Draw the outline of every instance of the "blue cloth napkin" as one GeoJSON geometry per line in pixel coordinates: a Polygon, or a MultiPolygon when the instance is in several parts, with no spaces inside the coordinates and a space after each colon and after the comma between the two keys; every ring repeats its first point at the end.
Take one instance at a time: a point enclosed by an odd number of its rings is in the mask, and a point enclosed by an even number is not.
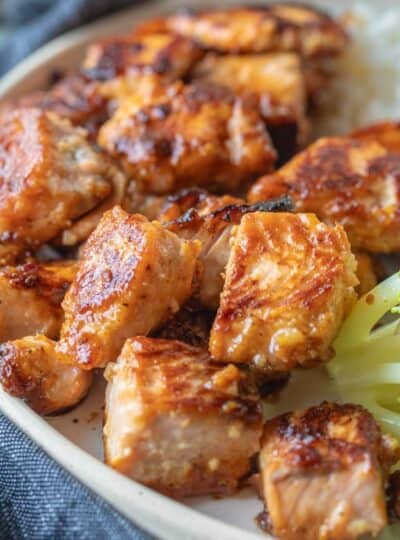
{"type": "Polygon", "coordinates": [[[140,0],[3,0],[0,4],[0,11],[3,21],[7,28],[12,27],[9,37],[0,50],[0,75],[6,72],[17,63],[43,44],[64,32],[80,26],[119,9],[140,3],[140,0]]]}
{"type": "MultiPolygon", "coordinates": [[[[61,468],[4,416],[0,414],[0,540],[151,540],[150,536],[133,525],[103,500],[61,468]]],[[[4,73],[31,52],[47,41],[66,31],[111,12],[136,3],[131,0],[4,0],[0,5],[1,21],[10,35],[0,50],[0,74],[4,73]]]]}
{"type": "Polygon", "coordinates": [[[128,540],[151,540],[150,536],[135,527],[102,499],[87,488],[54,462],[49,456],[18,429],[4,416],[0,414],[0,540],[7,540],[128,540]]]}

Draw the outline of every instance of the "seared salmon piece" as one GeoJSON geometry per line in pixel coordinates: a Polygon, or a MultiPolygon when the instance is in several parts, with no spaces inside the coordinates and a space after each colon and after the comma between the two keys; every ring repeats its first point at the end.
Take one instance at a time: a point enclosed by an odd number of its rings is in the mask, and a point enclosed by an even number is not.
{"type": "Polygon", "coordinates": [[[202,50],[193,40],[170,33],[161,31],[144,34],[135,33],[103,40],[93,43],[88,46],[83,64],[83,70],[87,77],[100,81],[112,79],[122,74],[129,73],[147,74],[152,73],[167,76],[171,81],[182,78],[202,55],[202,50]]]}
{"type": "Polygon", "coordinates": [[[43,335],[38,335],[7,342],[0,345],[0,381],[5,391],[14,396],[24,399],[33,410],[42,415],[48,415],[62,412],[78,404],[88,393],[92,380],[92,373],[68,364],[64,356],[55,350],[55,342],[43,335]]]}
{"type": "Polygon", "coordinates": [[[0,117],[0,153],[1,157],[0,176],[0,261],[6,264],[26,249],[36,249],[53,238],[74,221],[94,208],[112,193],[112,180],[117,170],[107,157],[102,155],[87,141],[85,132],[55,115],[56,114],[34,109],[17,109],[0,117]]]}
{"type": "Polygon", "coordinates": [[[251,202],[288,194],[292,199],[297,212],[313,212],[322,220],[330,224],[341,223],[345,229],[354,250],[377,253],[389,253],[398,252],[400,248],[400,154],[389,150],[379,142],[348,137],[320,139],[295,157],[279,170],[258,180],[251,188],[248,197],[251,202]]]}
{"type": "Polygon", "coordinates": [[[286,162],[305,142],[308,130],[308,121],[306,117],[307,96],[305,75],[304,75],[300,57],[294,53],[276,53],[220,56],[210,53],[195,67],[194,76],[196,80],[206,81],[226,86],[241,95],[253,95],[256,99],[281,163],[286,162]]]}
{"type": "Polygon", "coordinates": [[[381,122],[379,123],[371,124],[353,131],[349,136],[358,140],[374,142],[378,142],[390,152],[400,152],[400,122],[381,122]]]}
{"type": "Polygon", "coordinates": [[[369,533],[376,535],[387,523],[387,516],[385,496],[385,485],[390,467],[399,459],[399,448],[390,437],[382,435],[379,427],[370,413],[362,407],[351,404],[324,403],[306,410],[288,413],[266,422],[263,435],[260,456],[260,465],[266,514],[259,516],[259,522],[267,526],[274,535],[283,540],[352,540],[369,533]]]}
{"type": "Polygon", "coordinates": [[[144,193],[167,194],[189,186],[204,187],[214,192],[233,192],[242,190],[259,175],[271,171],[275,160],[276,154],[263,121],[252,100],[236,96],[227,89],[216,85],[195,83],[187,86],[176,84],[150,98],[137,94],[122,102],[120,107],[99,132],[98,142],[111,156],[121,160],[127,173],[135,179],[144,193]]]}
{"type": "Polygon", "coordinates": [[[356,265],[346,234],[341,226],[329,226],[322,223],[312,214],[254,212],[245,214],[232,234],[231,250],[225,272],[225,279],[219,306],[210,337],[210,353],[218,361],[245,364],[256,370],[273,373],[287,372],[296,366],[312,366],[330,359],[333,352],[331,346],[341,324],[356,298],[354,287],[358,282],[355,273],[356,265]]]}
{"type": "Polygon", "coordinates": [[[245,204],[244,199],[228,195],[214,195],[203,189],[194,187],[181,189],[177,193],[170,195],[154,195],[141,192],[132,181],[126,190],[122,205],[125,210],[131,213],[139,213],[145,215],[148,219],[159,221],[163,223],[175,220],[184,214],[189,210],[193,209],[200,215],[204,215],[232,204],[245,204]]]}
{"type": "Polygon", "coordinates": [[[197,268],[197,257],[200,247],[198,242],[182,240],[156,222],[152,223],[142,216],[128,214],[117,206],[104,214],[100,222],[85,244],[77,273],[64,299],[62,306],[65,313],[65,320],[62,326],[60,340],[57,344],[57,351],[69,356],[72,362],[85,369],[103,367],[118,356],[125,340],[132,335],[145,335],[159,326],[181,307],[191,295],[196,282],[197,268]]]}
{"type": "Polygon", "coordinates": [[[126,190],[122,203],[122,207],[129,213],[139,213],[144,215],[150,220],[156,220],[165,223],[178,219],[190,210],[195,211],[198,215],[202,216],[233,204],[245,204],[244,199],[228,195],[214,195],[203,189],[194,187],[182,189],[171,195],[156,195],[142,192],[134,182],[130,182],[126,190]]]}
{"type": "Polygon", "coordinates": [[[217,309],[223,284],[223,273],[230,253],[230,238],[233,225],[231,219],[241,220],[242,212],[239,206],[225,208],[204,216],[199,215],[195,209],[189,209],[185,214],[170,222],[165,223],[164,226],[182,238],[199,241],[201,246],[199,258],[202,264],[199,287],[196,294],[200,302],[206,307],[212,310],[217,309]],[[228,217],[232,213],[232,218],[228,217]]]}
{"type": "Polygon", "coordinates": [[[88,46],[83,64],[83,71],[88,78],[99,82],[99,92],[108,98],[120,99],[136,91],[136,87],[142,83],[141,79],[147,76],[159,82],[172,82],[185,76],[191,68],[204,54],[203,50],[191,39],[161,30],[157,30],[146,33],[136,33],[99,41],[88,46]]]}
{"type": "Polygon", "coordinates": [[[5,266],[0,268],[0,341],[9,341],[36,334],[42,334],[54,339],[58,337],[64,315],[61,306],[62,300],[76,273],[77,265],[76,261],[62,261],[58,262],[48,263],[31,262],[15,266],[5,266]]]}
{"type": "Polygon", "coordinates": [[[336,56],[343,51],[348,39],[341,25],[329,16],[322,12],[312,7],[287,3],[274,3],[270,5],[251,7],[237,7],[230,9],[203,11],[190,11],[172,16],[167,19],[167,27],[181,35],[192,38],[203,47],[225,53],[257,53],[275,51],[295,51],[308,58],[336,56]]]}
{"type": "Polygon", "coordinates": [[[107,105],[107,101],[100,91],[97,83],[89,80],[83,76],[78,74],[71,74],[64,77],[58,81],[46,91],[38,91],[7,102],[4,106],[1,107],[1,112],[3,112],[17,108],[38,108],[44,111],[54,112],[59,116],[69,120],[73,125],[84,127],[89,133],[90,137],[95,139],[98,129],[108,116],[107,105]]]}
{"type": "Polygon", "coordinates": [[[213,362],[205,351],[177,341],[136,337],[127,340],[116,363],[109,364],[105,373],[108,383],[106,394],[106,419],[104,433],[106,463],[122,473],[154,489],[175,497],[209,494],[219,495],[232,493],[238,486],[240,479],[250,471],[250,458],[258,451],[262,425],[261,409],[257,398],[248,387],[248,378],[233,365],[222,366],[213,362]]]}
{"type": "Polygon", "coordinates": [[[197,294],[201,303],[209,309],[217,309],[224,281],[223,275],[231,249],[231,234],[233,227],[239,223],[245,214],[258,211],[265,212],[281,212],[290,209],[290,201],[285,198],[257,203],[253,205],[241,204],[231,204],[206,214],[202,213],[212,204],[218,205],[222,197],[215,202],[209,201],[206,207],[200,202],[198,208],[191,208],[184,214],[173,221],[163,224],[167,229],[172,231],[182,238],[200,241],[201,249],[199,256],[203,269],[197,294]]]}
{"type": "Polygon", "coordinates": [[[56,247],[72,247],[80,245],[84,242],[95,229],[104,213],[116,206],[120,206],[130,213],[140,213],[138,209],[134,209],[127,205],[128,191],[135,183],[134,179],[129,179],[120,169],[115,168],[111,179],[112,189],[110,195],[92,210],[88,212],[77,220],[72,223],[71,226],[67,227],[55,238],[50,243],[56,247]]]}

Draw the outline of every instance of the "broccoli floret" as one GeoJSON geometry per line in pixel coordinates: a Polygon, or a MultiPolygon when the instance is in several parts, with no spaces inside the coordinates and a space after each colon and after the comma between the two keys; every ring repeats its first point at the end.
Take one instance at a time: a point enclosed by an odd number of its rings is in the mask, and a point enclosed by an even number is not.
{"type": "Polygon", "coordinates": [[[336,385],[343,400],[359,403],[368,408],[385,430],[400,438],[400,318],[393,319],[393,312],[397,313],[400,300],[400,273],[396,273],[378,285],[372,290],[359,299],[350,315],[343,325],[339,335],[334,344],[335,356],[328,366],[328,370],[336,385]],[[392,319],[388,322],[383,322],[388,315],[392,319]]]}

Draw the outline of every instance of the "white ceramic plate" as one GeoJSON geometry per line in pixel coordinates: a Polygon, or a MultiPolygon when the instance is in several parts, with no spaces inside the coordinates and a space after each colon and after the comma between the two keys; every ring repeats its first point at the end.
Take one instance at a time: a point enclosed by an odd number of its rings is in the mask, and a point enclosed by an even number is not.
{"type": "MultiPolygon", "coordinates": [[[[102,496],[117,509],[143,528],[163,539],[184,540],[247,540],[272,537],[259,533],[253,519],[261,509],[261,502],[249,491],[227,499],[198,498],[189,500],[182,504],[169,499],[126,478],[102,464],[102,409],[104,398],[104,382],[100,374],[89,396],[81,405],[69,413],[58,417],[45,419],[41,418],[20,401],[9,396],[0,389],[0,409],[51,456],[80,480],[102,496]]],[[[181,7],[182,2],[177,0],[151,2],[73,32],[55,40],[33,54],[0,81],[0,99],[16,96],[46,87],[52,70],[76,67],[81,59],[85,45],[91,41],[102,36],[122,33],[131,29],[135,22],[181,7]]],[[[285,392],[284,407],[288,410],[299,404],[304,405],[335,397],[335,393],[318,395],[318,391],[326,377],[322,370],[298,374],[285,392]]],[[[336,9],[348,8],[349,3],[345,0],[335,0],[336,9]]],[[[318,5],[330,5],[329,0],[311,2],[318,5]]],[[[197,1],[185,0],[185,5],[195,5],[197,1]]],[[[214,2],[202,0],[201,6],[214,2]]]]}

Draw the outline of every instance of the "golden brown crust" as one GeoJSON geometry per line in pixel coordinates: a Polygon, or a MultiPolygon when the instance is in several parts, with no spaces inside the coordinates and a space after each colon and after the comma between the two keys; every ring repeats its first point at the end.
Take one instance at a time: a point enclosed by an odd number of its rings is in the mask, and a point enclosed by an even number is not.
{"type": "Polygon", "coordinates": [[[205,187],[213,191],[229,191],[242,189],[262,171],[270,171],[276,157],[268,134],[256,107],[246,99],[236,97],[225,88],[197,83],[186,86],[177,85],[168,89],[164,97],[158,96],[152,100],[151,104],[139,105],[137,96],[132,97],[133,105],[128,101],[123,102],[120,109],[101,129],[99,135],[99,144],[113,156],[122,160],[127,172],[137,179],[145,192],[162,194],[175,191],[183,187],[194,186],[205,187]]]}
{"type": "Polygon", "coordinates": [[[277,172],[259,179],[252,187],[248,197],[251,202],[285,194],[291,197],[298,212],[315,212],[319,218],[328,223],[341,223],[346,230],[353,248],[360,251],[389,253],[398,251],[400,246],[398,230],[400,226],[400,153],[390,152],[378,142],[345,138],[322,138],[294,158],[277,172]]]}
{"type": "Polygon", "coordinates": [[[360,406],[349,404],[324,403],[306,410],[288,413],[268,421],[265,425],[261,446],[260,463],[263,480],[264,499],[273,533],[284,540],[311,540],[315,538],[354,539],[368,532],[375,534],[385,526],[387,519],[385,506],[384,483],[389,470],[395,459],[387,460],[384,438],[372,415],[360,406]],[[319,497],[319,504],[315,505],[315,496],[319,497]]]}
{"type": "Polygon", "coordinates": [[[373,124],[357,129],[348,135],[352,138],[363,141],[375,142],[379,143],[391,152],[400,152],[400,122],[382,122],[373,124]]]}
{"type": "Polygon", "coordinates": [[[120,37],[111,38],[89,45],[83,64],[83,70],[87,77],[102,81],[112,79],[124,74],[155,74],[163,76],[172,81],[183,77],[191,67],[203,55],[202,51],[191,39],[165,32],[156,32],[146,34],[136,33],[120,37]]]}
{"type": "Polygon", "coordinates": [[[360,406],[349,404],[342,405],[324,402],[320,405],[312,407],[307,410],[284,414],[266,422],[263,435],[262,444],[277,444],[279,456],[291,470],[301,472],[310,470],[320,472],[324,472],[335,469],[347,468],[371,455],[375,460],[379,459],[381,448],[381,431],[373,416],[360,406]]]}
{"type": "Polygon", "coordinates": [[[65,293],[71,283],[76,271],[76,262],[64,261],[55,263],[40,263],[32,262],[16,266],[7,266],[0,268],[0,341],[8,341],[39,333],[57,339],[63,319],[63,313],[61,306],[65,293]]]}
{"type": "Polygon", "coordinates": [[[222,196],[213,195],[203,189],[193,187],[180,190],[176,194],[165,197],[157,219],[162,222],[169,222],[177,219],[193,208],[200,217],[233,204],[244,204],[244,200],[230,195],[220,195],[222,196]]]}
{"type": "Polygon", "coordinates": [[[74,220],[94,207],[109,195],[111,190],[109,161],[95,151],[87,141],[84,132],[53,114],[34,109],[17,109],[1,117],[0,128],[0,153],[1,159],[0,178],[1,182],[0,195],[0,259],[6,261],[27,248],[36,248],[53,237],[74,220]]]}
{"type": "Polygon", "coordinates": [[[46,111],[54,112],[59,116],[67,119],[74,125],[83,127],[88,130],[91,137],[95,139],[99,127],[107,119],[107,101],[101,94],[96,83],[89,81],[82,75],[67,75],[56,83],[47,91],[39,91],[32,94],[26,95],[6,103],[2,108],[2,112],[18,108],[30,108],[34,107],[46,111]]]}
{"type": "Polygon", "coordinates": [[[231,365],[223,367],[211,361],[206,351],[172,340],[154,339],[137,337],[127,340],[118,361],[107,368],[106,377],[109,381],[106,402],[105,448],[106,462],[121,472],[155,489],[176,497],[200,494],[226,494],[236,490],[239,479],[250,469],[250,458],[258,449],[261,424],[261,409],[255,395],[249,392],[247,376],[231,365]]]}
{"type": "Polygon", "coordinates": [[[148,19],[136,25],[134,29],[134,35],[138,37],[143,36],[164,33],[171,33],[168,27],[167,20],[165,17],[160,17],[158,18],[154,18],[148,19]]]}
{"type": "MultiPolygon", "coordinates": [[[[220,225],[238,225],[245,214],[256,212],[287,212],[292,210],[292,201],[287,197],[258,201],[252,204],[245,203],[242,199],[232,197],[228,195],[222,196],[207,196],[203,199],[200,194],[199,199],[183,213],[180,214],[174,219],[164,224],[168,229],[180,234],[184,237],[189,236],[191,239],[195,233],[201,232],[205,229],[210,232],[217,233],[220,229],[220,225]]],[[[178,205],[185,206],[187,201],[185,194],[182,200],[178,194],[178,205]]],[[[192,194],[190,189],[188,198],[190,201],[192,194]]],[[[166,199],[175,202],[173,197],[166,199]]]]}
{"type": "Polygon", "coordinates": [[[319,57],[334,56],[341,53],[347,42],[347,37],[342,27],[330,17],[322,12],[312,7],[292,4],[278,3],[260,7],[239,7],[227,10],[222,10],[195,12],[189,12],[173,16],[167,19],[167,26],[179,34],[191,37],[203,47],[224,52],[243,53],[275,51],[295,51],[307,57],[319,57]]]}
{"type": "Polygon", "coordinates": [[[192,209],[199,215],[203,216],[229,205],[238,204],[245,204],[244,199],[228,195],[214,195],[203,189],[195,187],[185,188],[171,195],[155,195],[143,193],[134,182],[130,182],[126,190],[122,205],[125,210],[130,213],[138,213],[142,214],[150,220],[156,220],[165,223],[171,222],[176,220],[192,209]]]}
{"type": "Polygon", "coordinates": [[[77,262],[64,260],[62,261],[45,263],[31,262],[15,266],[5,266],[0,269],[0,277],[8,281],[11,286],[18,290],[35,290],[37,294],[46,299],[55,306],[59,306],[77,271],[77,262]]]}
{"type": "MultiPolygon", "coordinates": [[[[234,366],[221,367],[219,363],[213,362],[208,353],[202,349],[174,340],[155,338],[136,337],[127,339],[119,360],[123,364],[125,360],[137,382],[141,401],[147,406],[152,408],[152,413],[163,411],[165,407],[178,411],[181,407],[203,412],[216,409],[222,414],[226,414],[231,419],[236,419],[245,414],[247,424],[260,423],[260,408],[256,394],[252,395],[253,399],[247,401],[246,396],[240,397],[239,393],[242,388],[247,388],[246,381],[246,375],[234,366]],[[166,387],[159,387],[146,384],[148,375],[153,372],[165,382],[166,387]],[[239,406],[233,407],[224,407],[225,402],[231,399],[239,406]]],[[[115,365],[110,365],[106,375],[108,380],[113,377],[115,365]]]]}
{"type": "Polygon", "coordinates": [[[355,262],[346,235],[340,226],[331,227],[322,223],[313,215],[299,214],[254,212],[244,216],[233,235],[232,245],[227,266],[224,286],[216,318],[213,325],[210,338],[210,352],[217,360],[249,364],[255,369],[268,372],[285,372],[297,365],[312,365],[329,359],[332,353],[331,344],[344,318],[355,299],[354,286],[358,283],[355,274],[355,262]]]}
{"type": "Polygon", "coordinates": [[[260,111],[265,121],[281,163],[287,161],[305,141],[308,129],[308,125],[306,117],[306,94],[305,79],[299,56],[292,53],[271,53],[267,54],[229,55],[222,56],[209,53],[196,67],[194,71],[194,79],[226,86],[236,93],[243,95],[252,95],[258,103],[260,111]]]}
{"type": "Polygon", "coordinates": [[[45,415],[59,413],[74,406],[86,396],[92,381],[92,374],[77,367],[66,364],[64,357],[55,351],[55,343],[41,334],[33,337],[27,337],[0,345],[0,381],[4,389],[12,395],[24,399],[38,414],[45,415]]]}
{"type": "Polygon", "coordinates": [[[192,293],[197,270],[198,243],[182,240],[156,222],[150,223],[142,216],[128,214],[118,207],[106,212],[85,245],[77,274],[63,302],[65,321],[62,328],[60,341],[57,345],[58,350],[71,357],[71,362],[88,369],[105,365],[116,358],[126,338],[132,335],[145,335],[156,328],[180,307],[192,293]]]}
{"type": "Polygon", "coordinates": [[[191,68],[203,55],[203,51],[190,39],[169,33],[164,29],[156,30],[152,32],[137,32],[133,34],[104,40],[93,44],[88,47],[83,65],[83,69],[87,77],[96,80],[99,93],[114,103],[130,97],[139,91],[143,94],[150,92],[152,87],[165,84],[179,79],[185,76],[191,68]]]}

